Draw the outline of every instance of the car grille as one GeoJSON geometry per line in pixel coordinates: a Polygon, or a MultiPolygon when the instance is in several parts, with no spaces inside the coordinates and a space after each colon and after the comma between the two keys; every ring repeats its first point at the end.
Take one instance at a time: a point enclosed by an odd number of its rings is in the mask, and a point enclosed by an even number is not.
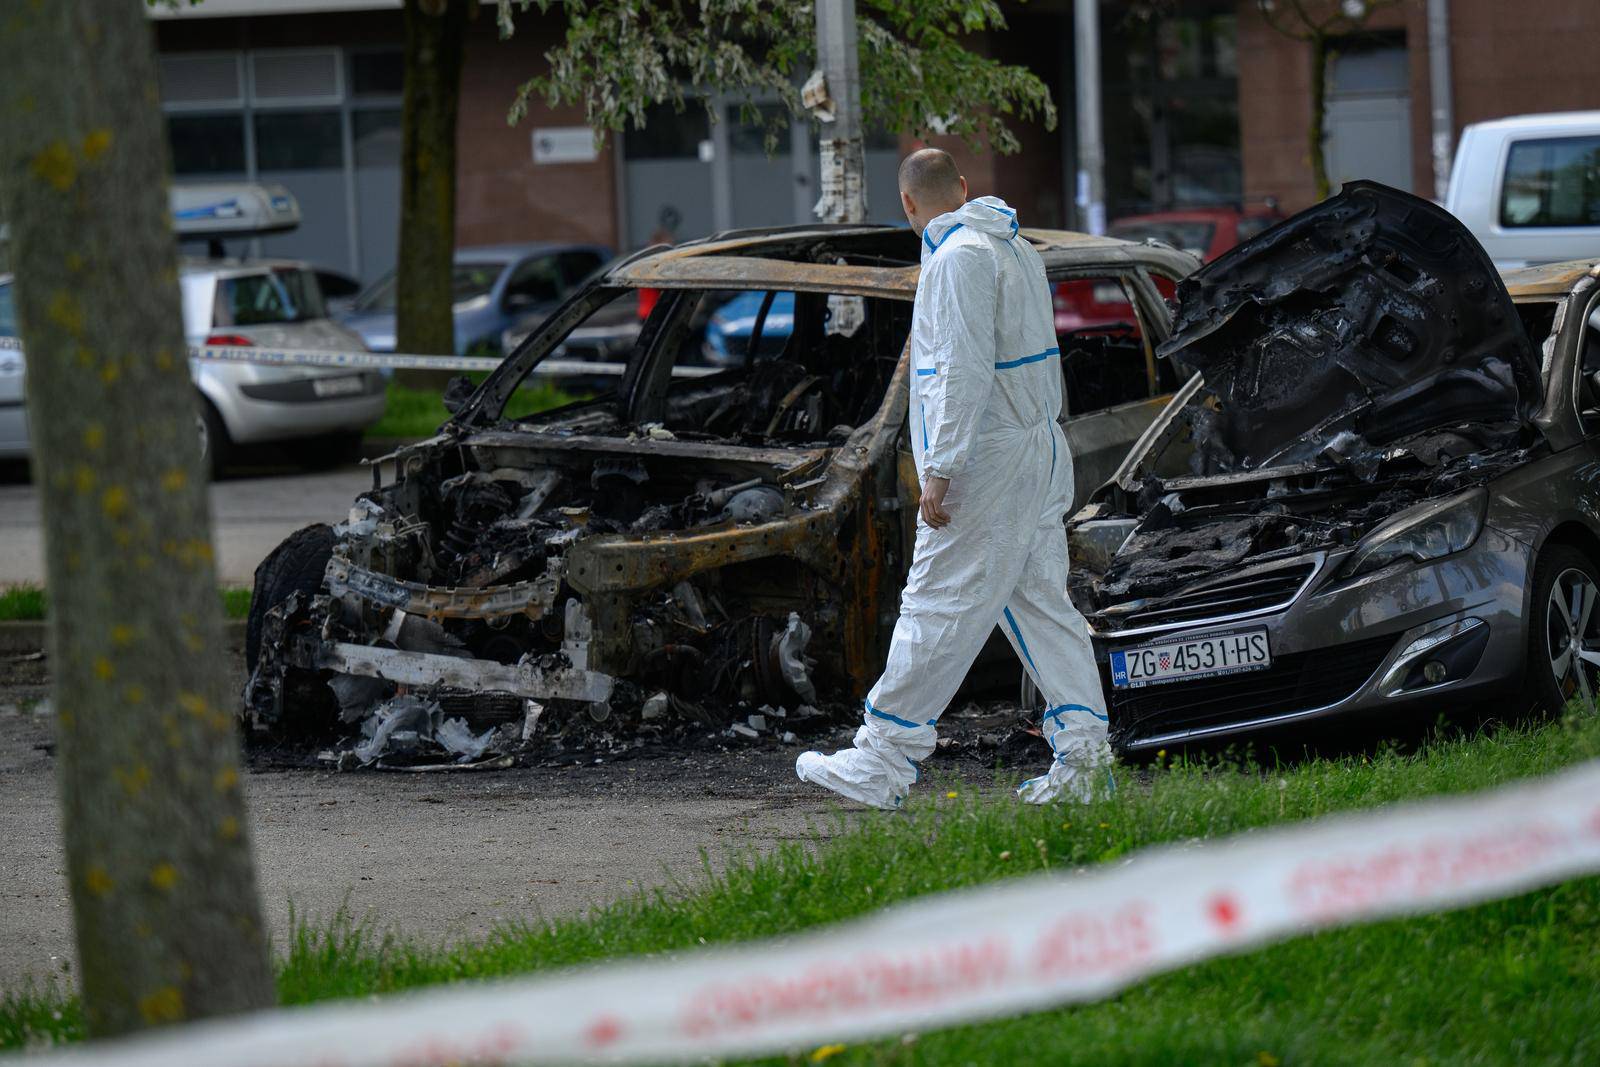
{"type": "Polygon", "coordinates": [[[1132,743],[1153,734],[1246,722],[1269,716],[1288,714],[1334,704],[1350,697],[1371,677],[1394,644],[1395,636],[1385,636],[1312,651],[1277,656],[1267,669],[1119,691],[1111,688],[1106,663],[1101,665],[1104,687],[1110,695],[1112,731],[1119,744],[1132,743]]]}
{"type": "Polygon", "coordinates": [[[1097,628],[1107,632],[1187,623],[1205,619],[1234,616],[1271,608],[1289,603],[1316,569],[1316,561],[1304,560],[1289,566],[1189,587],[1178,593],[1160,598],[1141,611],[1119,616],[1102,615],[1096,618],[1097,628]]]}

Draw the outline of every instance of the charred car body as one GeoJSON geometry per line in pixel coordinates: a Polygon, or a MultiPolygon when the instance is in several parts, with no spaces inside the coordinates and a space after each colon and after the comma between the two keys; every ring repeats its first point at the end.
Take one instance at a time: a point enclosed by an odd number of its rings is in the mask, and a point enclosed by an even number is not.
{"type": "MultiPolygon", "coordinates": [[[[458,713],[478,739],[498,722],[508,734],[545,710],[632,713],[644,692],[665,690],[691,718],[730,700],[793,706],[827,696],[859,696],[880,666],[914,534],[917,487],[906,435],[907,338],[918,269],[917,237],[908,230],[867,225],[750,232],[642,254],[611,266],[538,327],[478,390],[446,397],[455,414],[437,436],[375,462],[373,490],[358,499],[344,524],[303,530],[262,563],[250,625],[247,715],[258,730],[382,719],[382,724],[458,713]],[[635,304],[641,287],[662,292],[641,328],[615,392],[521,420],[502,416],[515,391],[574,330],[619,301],[635,304]],[[743,361],[730,368],[697,367],[706,303],[731,289],[764,293],[743,361]],[[784,293],[792,293],[793,319],[778,353],[762,343],[762,319],[784,293]],[[428,693],[425,710],[395,699],[428,693]]],[[[1139,320],[1063,338],[1072,414],[1063,421],[1088,487],[1103,481],[1165,402],[1154,350],[1168,335],[1168,313],[1150,277],[1181,278],[1196,262],[1170,249],[1071,234],[1028,232],[1054,279],[1096,278],[1123,285],[1139,320]]]]}
{"type": "Polygon", "coordinates": [[[1239,246],[1179,285],[1173,334],[1160,350],[1189,379],[1114,476],[1068,524],[1076,568],[1071,592],[1091,623],[1110,704],[1113,742],[1126,752],[1257,731],[1353,712],[1400,713],[1480,700],[1558,707],[1573,695],[1590,698],[1600,654],[1600,437],[1600,339],[1589,326],[1598,292],[1592,263],[1500,275],[1461,223],[1430,203],[1373,183],[1350,183],[1342,193],[1239,246]]]}

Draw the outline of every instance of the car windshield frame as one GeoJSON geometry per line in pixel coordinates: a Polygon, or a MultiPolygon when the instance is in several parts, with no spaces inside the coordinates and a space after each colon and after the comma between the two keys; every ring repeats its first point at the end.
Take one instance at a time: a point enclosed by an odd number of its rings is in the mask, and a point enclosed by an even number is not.
{"type": "MultiPolygon", "coordinates": [[[[559,351],[563,341],[609,303],[627,294],[635,294],[651,286],[608,282],[608,275],[602,275],[577,291],[538,326],[489,375],[446,425],[474,430],[487,428],[504,421],[503,413],[513,394],[535,373],[539,364],[559,351]]],[[[629,357],[618,389],[651,369],[643,364],[662,358],[659,343],[665,324],[693,315],[699,302],[706,297],[727,293],[766,292],[774,288],[771,279],[738,279],[716,278],[692,286],[678,282],[662,291],[662,298],[643,325],[636,345],[629,357]],[[682,306],[684,293],[695,298],[688,309],[682,306]]],[[[838,296],[838,287],[801,280],[783,281],[785,291],[838,296]]],[[[912,302],[915,291],[890,290],[865,299],[912,302]]],[[[614,399],[613,394],[604,394],[579,403],[596,403],[614,399]]],[[[718,374],[739,368],[707,368],[718,374]]],[[[527,432],[540,432],[533,427],[522,427],[527,432]]]]}

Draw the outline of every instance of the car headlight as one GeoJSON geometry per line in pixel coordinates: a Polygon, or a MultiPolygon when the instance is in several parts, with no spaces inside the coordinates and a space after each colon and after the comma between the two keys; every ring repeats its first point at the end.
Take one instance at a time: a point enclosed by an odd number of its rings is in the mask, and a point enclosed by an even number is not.
{"type": "Polygon", "coordinates": [[[1372,571],[1403,559],[1426,561],[1464,550],[1474,542],[1482,528],[1488,493],[1481,487],[1406,511],[1368,534],[1347,561],[1341,572],[1345,578],[1372,571]]]}

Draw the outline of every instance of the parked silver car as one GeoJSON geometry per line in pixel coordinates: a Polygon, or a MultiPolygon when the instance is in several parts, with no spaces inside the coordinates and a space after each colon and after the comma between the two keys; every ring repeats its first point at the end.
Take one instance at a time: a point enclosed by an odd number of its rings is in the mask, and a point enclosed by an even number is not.
{"type": "MultiPolygon", "coordinates": [[[[366,428],[383,416],[386,384],[379,372],[332,368],[207,361],[192,361],[194,379],[201,398],[202,447],[218,470],[236,445],[290,442],[305,456],[336,456],[348,453],[366,428]]],[[[355,352],[366,351],[358,333],[328,318],[314,269],[294,261],[187,261],[180,271],[186,337],[191,344],[234,345],[355,352]]]]}
{"type": "MultiPolygon", "coordinates": [[[[335,456],[349,451],[364,429],[382,417],[385,401],[383,378],[373,371],[191,360],[191,371],[198,395],[197,420],[203,453],[215,471],[223,468],[237,446],[284,442],[306,457],[335,456]]],[[[188,260],[181,265],[180,276],[185,335],[187,343],[364,352],[359,335],[327,318],[316,276],[308,266],[290,261],[188,260]]],[[[20,348],[0,347],[0,456],[27,456],[28,438],[23,388],[25,366],[20,348]]],[[[0,337],[17,337],[11,275],[0,275],[0,337]]]]}
{"type": "Polygon", "coordinates": [[[1071,593],[1090,621],[1110,707],[1113,742],[1125,751],[1154,750],[1197,739],[1237,736],[1359,713],[1390,719],[1485,701],[1510,712],[1595,697],[1600,646],[1600,333],[1590,325],[1600,299],[1600,264],[1588,261],[1509,273],[1503,283],[1483,249],[1460,222],[1428,201],[1373,183],[1361,183],[1239,246],[1179,284],[1173,334],[1157,351],[1190,377],[1113,477],[1068,524],[1077,564],[1071,593]]]}

